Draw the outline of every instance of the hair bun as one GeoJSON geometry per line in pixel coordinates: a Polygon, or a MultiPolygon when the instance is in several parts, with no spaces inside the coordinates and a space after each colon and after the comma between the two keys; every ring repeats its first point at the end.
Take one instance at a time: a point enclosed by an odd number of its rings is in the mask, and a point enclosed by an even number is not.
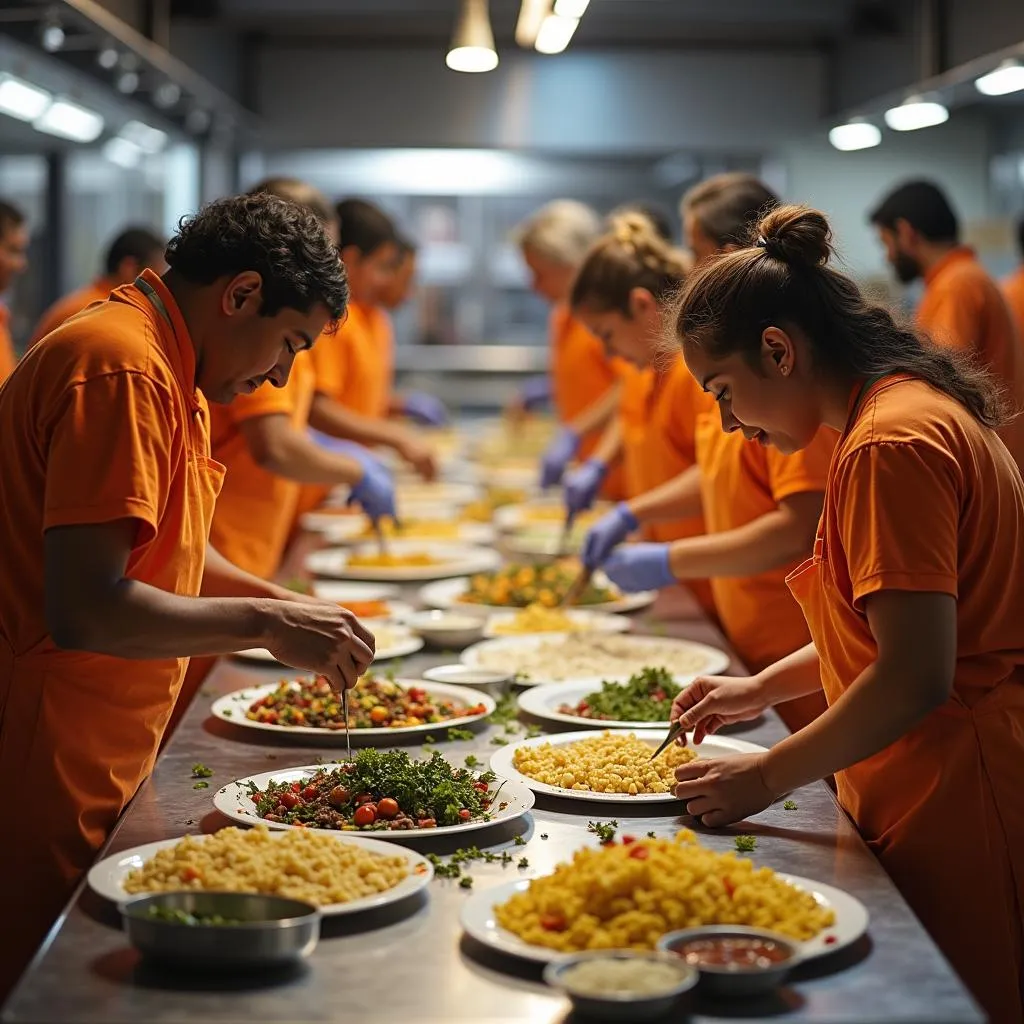
{"type": "Polygon", "coordinates": [[[645,249],[656,248],[661,241],[650,219],[644,214],[638,211],[624,211],[609,218],[608,224],[610,232],[619,243],[626,245],[631,245],[639,249],[645,249]]]}
{"type": "Polygon", "coordinates": [[[794,266],[800,265],[818,267],[826,265],[833,253],[831,228],[823,214],[806,206],[786,205],[775,209],[764,216],[759,222],[755,230],[756,244],[764,248],[767,254],[771,257],[794,266]]]}

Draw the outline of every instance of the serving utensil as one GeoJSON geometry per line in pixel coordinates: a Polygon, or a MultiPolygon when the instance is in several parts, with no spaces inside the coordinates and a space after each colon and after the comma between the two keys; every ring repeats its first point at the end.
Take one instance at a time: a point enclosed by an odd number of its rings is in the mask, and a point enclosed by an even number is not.
{"type": "Polygon", "coordinates": [[[683,731],[682,720],[680,717],[671,727],[666,737],[654,752],[649,760],[652,761],[658,757],[683,731]]]}

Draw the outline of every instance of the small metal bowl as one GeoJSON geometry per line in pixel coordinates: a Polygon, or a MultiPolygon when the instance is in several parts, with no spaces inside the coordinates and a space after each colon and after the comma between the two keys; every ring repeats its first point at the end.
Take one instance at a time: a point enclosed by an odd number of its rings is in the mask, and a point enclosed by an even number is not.
{"type": "Polygon", "coordinates": [[[145,956],[175,966],[209,969],[257,969],[284,965],[309,955],[317,945],[320,933],[321,914],[318,908],[300,901],[262,894],[187,891],[160,893],[123,902],[119,906],[124,930],[132,944],[145,956]],[[215,915],[238,924],[188,924],[150,916],[153,907],[199,915],[215,915]]]}
{"type": "Polygon", "coordinates": [[[513,674],[496,670],[476,668],[460,664],[437,666],[426,670],[421,674],[425,680],[440,683],[459,685],[491,691],[493,687],[501,690],[513,681],[513,674]]]}
{"type": "Polygon", "coordinates": [[[476,616],[458,612],[437,610],[418,612],[405,616],[404,624],[433,646],[443,648],[456,648],[468,646],[481,638],[483,633],[483,622],[476,616]]]}
{"type": "Polygon", "coordinates": [[[700,973],[702,990],[714,995],[733,997],[751,996],[767,993],[780,985],[790,970],[799,962],[801,955],[797,944],[785,937],[771,931],[736,925],[708,926],[666,933],[657,943],[658,950],[683,958],[682,947],[695,940],[734,938],[753,938],[772,942],[785,953],[785,959],[767,966],[724,966],[700,964],[693,965],[700,973]]]}
{"type": "Polygon", "coordinates": [[[666,1015],[676,1007],[680,998],[698,983],[698,973],[677,956],[660,952],[642,952],[623,950],[600,950],[576,954],[548,964],[543,973],[544,980],[549,985],[564,992],[571,1000],[575,1012],[582,1016],[598,1019],[628,1020],[632,1022],[655,1020],[666,1015]],[[628,992],[614,993],[592,993],[575,989],[565,977],[567,971],[581,963],[593,960],[623,960],[636,959],[667,964],[678,972],[679,982],[671,988],[654,994],[641,994],[628,992]]]}

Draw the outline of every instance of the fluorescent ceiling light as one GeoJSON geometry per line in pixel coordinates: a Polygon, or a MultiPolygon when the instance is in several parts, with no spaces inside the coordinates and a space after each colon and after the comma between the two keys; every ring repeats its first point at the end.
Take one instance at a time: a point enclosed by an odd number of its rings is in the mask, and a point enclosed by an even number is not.
{"type": "Polygon", "coordinates": [[[989,96],[1000,96],[1024,89],[1024,66],[1015,61],[1007,61],[992,71],[979,77],[975,82],[975,86],[980,93],[989,96]]]}
{"type": "Polygon", "coordinates": [[[574,33],[579,22],[579,18],[567,18],[552,14],[547,17],[541,25],[535,45],[536,50],[543,54],[555,54],[563,52],[567,47],[574,33]]]}
{"type": "Polygon", "coordinates": [[[555,0],[554,9],[554,13],[559,17],[580,19],[588,8],[590,0],[555,0]]]}
{"type": "Polygon", "coordinates": [[[57,22],[52,22],[45,25],[42,29],[40,36],[41,45],[46,52],[51,53],[55,53],[62,49],[64,45],[66,37],[63,29],[57,22]]]}
{"type": "Polygon", "coordinates": [[[57,100],[50,105],[39,118],[34,120],[33,126],[38,130],[46,133],[84,143],[92,142],[101,134],[105,121],[99,114],[66,100],[57,100]]]}
{"type": "Polygon", "coordinates": [[[854,121],[834,127],[830,130],[828,135],[830,143],[837,149],[843,151],[853,151],[873,147],[879,145],[881,141],[881,133],[879,128],[873,124],[861,121],[854,121]]]}
{"type": "Polygon", "coordinates": [[[895,131],[910,131],[937,125],[946,122],[949,117],[948,109],[940,102],[923,100],[919,97],[910,97],[902,104],[886,111],[884,115],[886,124],[895,131]]]}
{"type": "Polygon", "coordinates": [[[48,92],[12,76],[0,76],[0,112],[23,121],[33,121],[42,115],[53,99],[48,92]]]}
{"type": "Polygon", "coordinates": [[[470,73],[488,72],[497,66],[498,59],[489,17],[487,0],[463,0],[460,15],[446,59],[447,66],[452,70],[470,73]]]}
{"type": "Polygon", "coordinates": [[[101,49],[97,55],[97,64],[106,70],[113,70],[117,65],[119,61],[119,55],[117,50],[111,45],[107,44],[101,49]]]}
{"type": "Polygon", "coordinates": [[[515,30],[515,40],[518,45],[525,48],[533,48],[542,22],[551,12],[551,0],[521,0],[520,10],[515,30]]]}
{"type": "Polygon", "coordinates": [[[123,137],[115,137],[108,140],[102,147],[103,156],[114,164],[127,169],[136,168],[142,159],[143,154],[141,149],[123,137]]]}
{"type": "Polygon", "coordinates": [[[133,120],[126,123],[119,132],[119,136],[136,146],[145,153],[152,154],[160,152],[164,147],[168,140],[166,133],[141,122],[133,120]]]}

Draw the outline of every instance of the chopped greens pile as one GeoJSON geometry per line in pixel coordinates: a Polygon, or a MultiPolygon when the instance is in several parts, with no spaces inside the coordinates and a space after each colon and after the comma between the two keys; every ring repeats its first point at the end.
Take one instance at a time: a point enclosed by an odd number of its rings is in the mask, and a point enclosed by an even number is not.
{"type": "Polygon", "coordinates": [[[559,713],[597,720],[640,722],[667,722],[674,699],[683,688],[675,682],[671,673],[663,668],[645,667],[642,671],[634,675],[624,684],[607,681],[602,682],[601,689],[588,694],[574,705],[563,704],[558,707],[559,713]]]}
{"type": "Polygon", "coordinates": [[[145,914],[150,919],[191,926],[231,926],[243,924],[240,920],[226,918],[216,914],[209,914],[193,913],[180,909],[151,905],[145,914]]]}

